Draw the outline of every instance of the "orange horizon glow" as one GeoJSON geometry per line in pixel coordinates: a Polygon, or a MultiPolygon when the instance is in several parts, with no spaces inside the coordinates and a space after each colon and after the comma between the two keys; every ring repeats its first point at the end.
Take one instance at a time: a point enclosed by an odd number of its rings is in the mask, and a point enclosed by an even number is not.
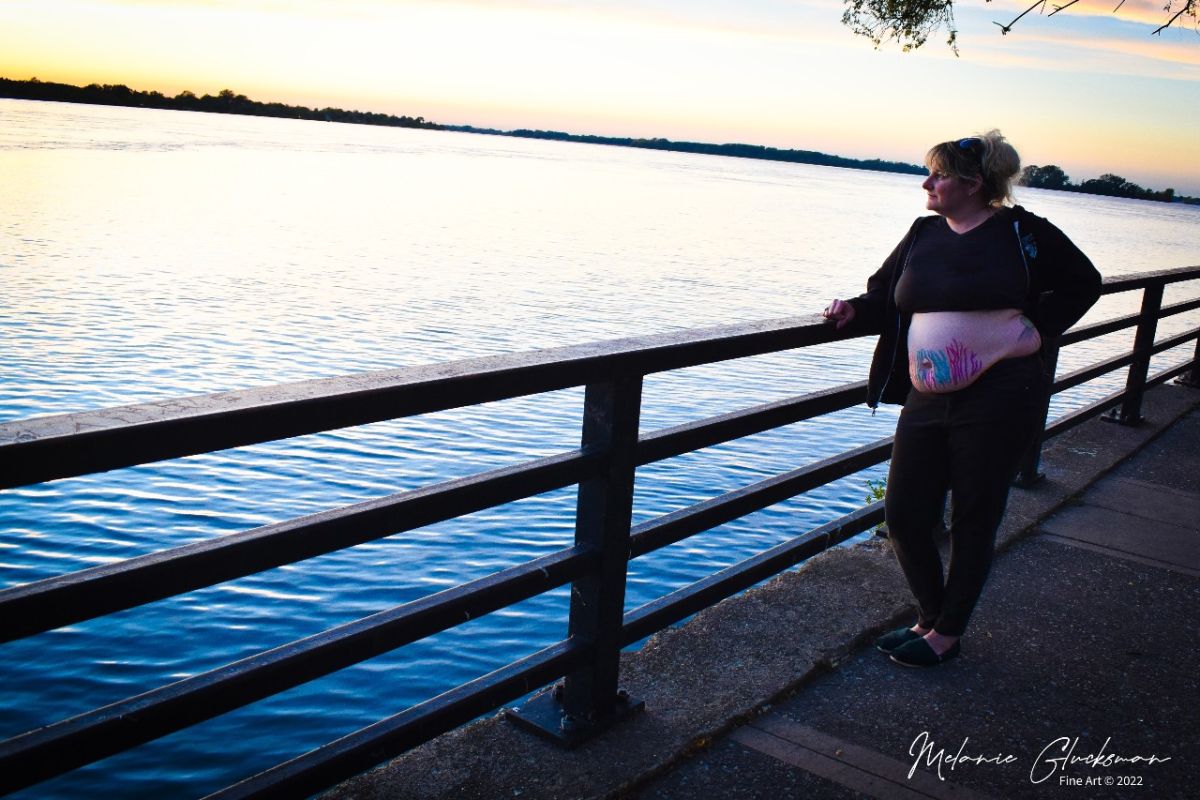
{"type": "Polygon", "coordinates": [[[1113,171],[1143,185],[1200,195],[1200,164],[1194,155],[1200,115],[1200,45],[1178,36],[1150,38],[1141,17],[1154,11],[1153,1],[1129,0],[1116,19],[1103,19],[1096,0],[1085,0],[1051,19],[1026,17],[1010,37],[998,37],[991,22],[1022,6],[1013,0],[959,10],[960,54],[957,58],[934,37],[917,52],[877,51],[840,25],[840,1],[823,0],[766,8],[661,1],[651,6],[619,0],[600,6],[576,0],[499,2],[476,0],[349,0],[332,9],[326,2],[261,0],[65,0],[52,4],[21,0],[0,5],[0,76],[77,84],[110,83],[174,95],[184,90],[213,94],[227,88],[257,100],[418,116],[443,124],[564,130],[571,133],[745,143],[918,163],[929,144],[982,128],[1001,127],[1028,163],[1057,163],[1078,180],[1113,171]]]}

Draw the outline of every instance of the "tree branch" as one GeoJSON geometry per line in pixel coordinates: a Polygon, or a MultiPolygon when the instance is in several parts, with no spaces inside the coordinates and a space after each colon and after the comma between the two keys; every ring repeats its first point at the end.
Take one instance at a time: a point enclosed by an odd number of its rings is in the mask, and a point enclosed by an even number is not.
{"type": "Polygon", "coordinates": [[[1013,21],[1006,25],[996,22],[993,23],[997,25],[1001,28],[1002,35],[1006,35],[1019,20],[1032,11],[1040,6],[1044,6],[1047,0],[1038,0],[1034,4],[1017,16],[1013,21]]]}
{"type": "MultiPolygon", "coordinates": [[[[1065,9],[1080,1],[1078,0],[1069,0],[1071,1],[1061,6],[1056,6],[1054,10],[1046,16],[1052,16],[1065,9]]],[[[1122,5],[1126,0],[1121,0],[1122,5]]],[[[1121,7],[1118,5],[1118,9],[1121,7]]]]}
{"type": "MultiPolygon", "coordinates": [[[[937,30],[945,30],[948,34],[947,42],[957,56],[957,31],[954,23],[953,8],[956,0],[844,0],[843,23],[852,29],[854,33],[869,37],[878,49],[886,40],[897,41],[905,52],[921,47],[929,34],[937,30]]],[[[1037,9],[1050,17],[1076,4],[1080,0],[1028,0],[1033,3],[1008,23],[994,22],[1005,36],[1027,15],[1037,9]],[[1053,11],[1045,11],[1049,5],[1053,11]]],[[[1195,18],[1199,27],[1198,8],[1200,0],[1166,0],[1163,12],[1172,16],[1152,33],[1156,36],[1186,15],[1195,18]]],[[[1127,0],[1117,0],[1114,15],[1122,9],[1127,0]]]]}
{"type": "Polygon", "coordinates": [[[1194,9],[1195,0],[1187,0],[1177,13],[1165,23],[1157,29],[1150,35],[1157,35],[1170,26],[1181,16],[1194,9]]]}

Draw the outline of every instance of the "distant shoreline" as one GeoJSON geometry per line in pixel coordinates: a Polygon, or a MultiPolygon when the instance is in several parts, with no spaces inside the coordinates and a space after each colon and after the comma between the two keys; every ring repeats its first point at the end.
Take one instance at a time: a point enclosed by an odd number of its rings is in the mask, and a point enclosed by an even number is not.
{"type": "Polygon", "coordinates": [[[34,79],[22,81],[0,78],[0,97],[126,107],[135,107],[243,115],[344,122],[387,126],[438,129],[443,127],[419,117],[397,116],[332,108],[314,109],[277,103],[262,103],[225,89],[217,95],[198,96],[187,90],[172,98],[155,91],[136,91],[124,85],[105,85],[93,84],[83,87],[34,79]]]}
{"type": "MultiPolygon", "coordinates": [[[[429,121],[421,117],[399,116],[329,107],[317,109],[274,102],[266,103],[253,100],[227,89],[215,95],[198,96],[187,90],[172,98],[155,91],[137,91],[124,85],[92,84],[82,87],[36,79],[16,80],[0,77],[0,98],[52,101],[87,104],[286,118],[436,130],[616,146],[838,167],[924,176],[926,169],[918,165],[880,159],[855,159],[815,151],[788,149],[738,143],[715,144],[652,138],[613,137],[528,129],[504,130],[463,125],[447,125],[429,121]]],[[[1200,204],[1200,198],[1177,197],[1174,202],[1200,204]]],[[[1067,191],[1082,191],[1076,187],[1067,191]]]]}
{"type": "Polygon", "coordinates": [[[314,109],[302,106],[258,102],[227,89],[216,95],[197,96],[188,90],[172,98],[155,91],[136,91],[124,85],[105,85],[93,84],[83,87],[34,79],[24,81],[0,78],[0,97],[16,99],[41,100],[127,107],[139,107],[339,122],[425,129],[645,148],[650,149],[726,156],[910,174],[924,174],[925,170],[918,165],[875,159],[854,159],[813,151],[784,149],[745,144],[713,144],[675,141],[659,138],[649,139],[568,134],[563,132],[520,129],[509,131],[463,125],[444,125],[426,120],[422,117],[397,116],[332,108],[314,109]]]}
{"type": "Polygon", "coordinates": [[[926,175],[926,170],[919,165],[876,159],[854,159],[814,151],[785,149],[738,143],[717,144],[669,140],[662,138],[641,138],[572,134],[564,132],[522,129],[508,131],[464,125],[443,125],[442,130],[480,134],[629,147],[676,152],[680,152],[858,169],[905,174],[926,175]]]}

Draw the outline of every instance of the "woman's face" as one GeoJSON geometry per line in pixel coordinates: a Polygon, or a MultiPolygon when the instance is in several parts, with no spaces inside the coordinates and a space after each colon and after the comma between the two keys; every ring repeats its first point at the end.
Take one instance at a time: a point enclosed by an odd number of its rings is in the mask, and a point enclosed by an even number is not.
{"type": "Polygon", "coordinates": [[[978,188],[980,183],[978,179],[968,181],[941,171],[936,164],[931,169],[929,177],[923,182],[922,187],[927,193],[926,209],[944,216],[955,217],[984,205],[980,199],[978,188]]]}

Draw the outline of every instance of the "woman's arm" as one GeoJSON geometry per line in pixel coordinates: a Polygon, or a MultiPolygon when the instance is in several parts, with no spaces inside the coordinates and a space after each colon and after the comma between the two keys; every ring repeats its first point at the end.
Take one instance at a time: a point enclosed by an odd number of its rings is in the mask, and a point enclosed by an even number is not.
{"type": "Polygon", "coordinates": [[[889,295],[892,290],[894,276],[897,270],[902,269],[902,262],[910,247],[917,229],[923,218],[919,218],[884,261],[879,269],[867,279],[867,292],[845,301],[835,300],[827,311],[825,317],[836,320],[839,329],[851,324],[856,331],[869,334],[882,332],[885,326],[889,295]],[[839,302],[847,308],[834,316],[829,313],[839,302]]]}
{"type": "Polygon", "coordinates": [[[1032,243],[1035,249],[1038,279],[1036,285],[1040,292],[1033,321],[1044,336],[1057,337],[1082,318],[1100,296],[1102,278],[1088,257],[1059,229],[1044,219],[1029,214],[1029,226],[1033,235],[1032,243]]]}

